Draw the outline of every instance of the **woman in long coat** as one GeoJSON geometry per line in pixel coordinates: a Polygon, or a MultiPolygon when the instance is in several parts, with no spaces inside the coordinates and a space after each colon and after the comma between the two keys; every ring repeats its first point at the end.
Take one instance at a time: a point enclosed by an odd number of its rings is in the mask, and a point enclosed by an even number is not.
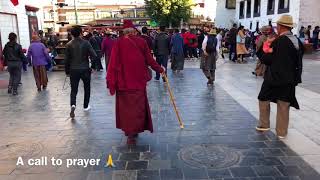
{"type": "Polygon", "coordinates": [[[48,82],[48,80],[46,68],[45,66],[50,62],[50,57],[47,50],[45,46],[41,41],[40,37],[36,35],[35,34],[32,38],[32,42],[28,50],[27,58],[32,61],[34,77],[36,82],[36,84],[38,91],[41,91],[41,87],[44,91],[46,89],[48,82]]]}
{"type": "Polygon", "coordinates": [[[172,37],[171,42],[172,50],[171,48],[172,59],[171,70],[172,68],[173,72],[179,71],[184,69],[184,50],[183,52],[184,41],[178,29],[177,30],[176,28],[175,33],[172,37]]]}
{"type": "Polygon", "coordinates": [[[238,30],[237,41],[237,51],[238,61],[239,63],[243,63],[244,59],[244,55],[248,54],[249,53],[245,46],[245,39],[244,26],[240,26],[238,30]]]}

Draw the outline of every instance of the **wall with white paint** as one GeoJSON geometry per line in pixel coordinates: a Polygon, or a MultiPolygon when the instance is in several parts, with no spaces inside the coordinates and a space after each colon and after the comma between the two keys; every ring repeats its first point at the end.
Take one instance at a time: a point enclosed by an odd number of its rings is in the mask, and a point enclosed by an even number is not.
{"type": "Polygon", "coordinates": [[[23,48],[27,48],[30,44],[29,29],[28,18],[26,14],[24,1],[19,1],[19,5],[17,6],[13,6],[11,2],[12,1],[7,0],[5,1],[1,0],[0,3],[0,15],[0,26],[2,45],[4,47],[8,40],[8,36],[10,32],[15,32],[18,36],[18,40],[20,44],[21,44],[23,48]],[[4,14],[5,13],[17,14],[16,19],[14,15],[4,14]],[[18,23],[15,22],[17,21],[18,23]]]}
{"type": "Polygon", "coordinates": [[[235,16],[236,14],[236,10],[234,9],[227,9],[226,6],[226,0],[217,0],[216,12],[215,23],[216,27],[223,28],[231,28],[233,23],[237,22],[236,21],[235,16]]]}
{"type": "MultiPolygon", "coordinates": [[[[259,22],[259,27],[270,24],[269,23],[269,21],[275,22],[279,19],[281,15],[286,14],[293,16],[293,19],[296,24],[299,24],[300,20],[300,1],[303,1],[301,0],[290,0],[290,8],[288,13],[278,14],[278,8],[279,0],[275,0],[275,13],[272,15],[267,15],[268,0],[261,0],[261,7],[260,16],[258,17],[253,17],[254,5],[254,0],[251,1],[251,12],[252,16],[247,18],[241,19],[239,17],[240,5],[240,1],[242,0],[238,0],[237,3],[236,14],[236,18],[239,23],[242,23],[240,24],[246,27],[244,28],[250,29],[250,24],[252,21],[252,26],[251,30],[255,30],[257,26],[257,22],[259,22]]],[[[245,3],[245,7],[244,9],[245,13],[245,17],[246,15],[246,8],[248,5],[246,0],[245,3]]],[[[298,26],[292,30],[294,31],[292,32],[297,33],[298,31],[298,26]]],[[[308,11],[320,11],[318,10],[314,10],[316,9],[312,8],[308,11]]],[[[309,0],[303,0],[306,1],[311,1],[309,0]]]]}

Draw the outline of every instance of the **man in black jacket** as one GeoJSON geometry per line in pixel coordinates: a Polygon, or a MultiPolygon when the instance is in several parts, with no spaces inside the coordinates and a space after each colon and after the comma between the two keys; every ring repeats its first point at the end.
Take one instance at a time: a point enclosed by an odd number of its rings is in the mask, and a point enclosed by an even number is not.
{"type": "MultiPolygon", "coordinates": [[[[154,52],[156,56],[156,60],[158,63],[160,65],[164,67],[167,73],[167,70],[168,58],[170,51],[170,43],[171,41],[168,35],[165,31],[165,26],[161,26],[160,29],[160,33],[156,36],[155,41],[154,48],[154,52]]],[[[155,79],[158,80],[160,79],[160,74],[158,73],[156,73],[156,75],[155,79]]],[[[165,81],[164,78],[163,81],[165,81]]]]}
{"type": "Polygon", "coordinates": [[[84,85],[84,102],[83,106],[85,111],[89,111],[90,109],[89,103],[90,99],[90,88],[91,74],[91,70],[89,66],[89,55],[91,59],[92,59],[97,57],[96,53],[88,41],[84,40],[80,37],[82,30],[80,26],[76,26],[72,28],[71,33],[73,37],[73,40],[69,42],[66,46],[65,55],[65,71],[68,77],[70,75],[71,89],[71,108],[70,117],[73,119],[75,116],[76,102],[76,98],[78,90],[79,81],[82,80],[84,85]]]}
{"type": "Polygon", "coordinates": [[[270,128],[270,102],[274,102],[277,103],[276,133],[280,139],[285,138],[288,132],[289,114],[290,106],[300,109],[295,94],[295,88],[301,82],[303,50],[303,46],[299,39],[292,34],[291,31],[294,26],[292,16],[288,15],[283,15],[277,22],[277,30],[279,37],[274,40],[268,39],[266,43],[272,42],[269,49],[268,48],[264,48],[262,53],[259,58],[267,67],[264,77],[264,79],[259,96],[258,95],[260,112],[259,125],[255,128],[259,131],[268,131],[270,128]]]}

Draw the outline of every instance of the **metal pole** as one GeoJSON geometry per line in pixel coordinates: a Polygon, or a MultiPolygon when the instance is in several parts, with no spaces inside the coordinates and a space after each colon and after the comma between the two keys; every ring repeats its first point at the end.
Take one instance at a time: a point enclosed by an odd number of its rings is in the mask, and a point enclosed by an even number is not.
{"type": "Polygon", "coordinates": [[[74,7],[75,13],[76,23],[78,26],[78,15],[77,11],[76,0],[74,0],[74,7]]]}

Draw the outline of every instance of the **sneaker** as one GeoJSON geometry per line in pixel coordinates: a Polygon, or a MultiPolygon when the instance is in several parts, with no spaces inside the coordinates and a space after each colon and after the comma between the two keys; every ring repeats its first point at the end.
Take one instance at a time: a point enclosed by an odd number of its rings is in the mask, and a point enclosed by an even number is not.
{"type": "Polygon", "coordinates": [[[74,119],[75,117],[75,112],[76,106],[74,105],[71,106],[70,118],[74,119]]]}
{"type": "Polygon", "coordinates": [[[12,95],[17,96],[15,95],[19,95],[18,94],[17,90],[13,90],[13,91],[12,95]]]}
{"type": "Polygon", "coordinates": [[[155,81],[159,81],[161,79],[155,78],[154,79],[155,81]]]}
{"type": "Polygon", "coordinates": [[[283,136],[278,136],[279,139],[285,139],[287,137],[283,136]]]}
{"type": "Polygon", "coordinates": [[[213,85],[214,83],[214,81],[209,79],[207,83],[207,85],[213,85]]]}
{"type": "Polygon", "coordinates": [[[90,110],[91,108],[89,104],[87,108],[84,108],[84,112],[85,110],[86,112],[90,110]]]}
{"type": "Polygon", "coordinates": [[[266,128],[258,126],[256,128],[257,131],[269,131],[270,129],[271,128],[266,128]]]}

